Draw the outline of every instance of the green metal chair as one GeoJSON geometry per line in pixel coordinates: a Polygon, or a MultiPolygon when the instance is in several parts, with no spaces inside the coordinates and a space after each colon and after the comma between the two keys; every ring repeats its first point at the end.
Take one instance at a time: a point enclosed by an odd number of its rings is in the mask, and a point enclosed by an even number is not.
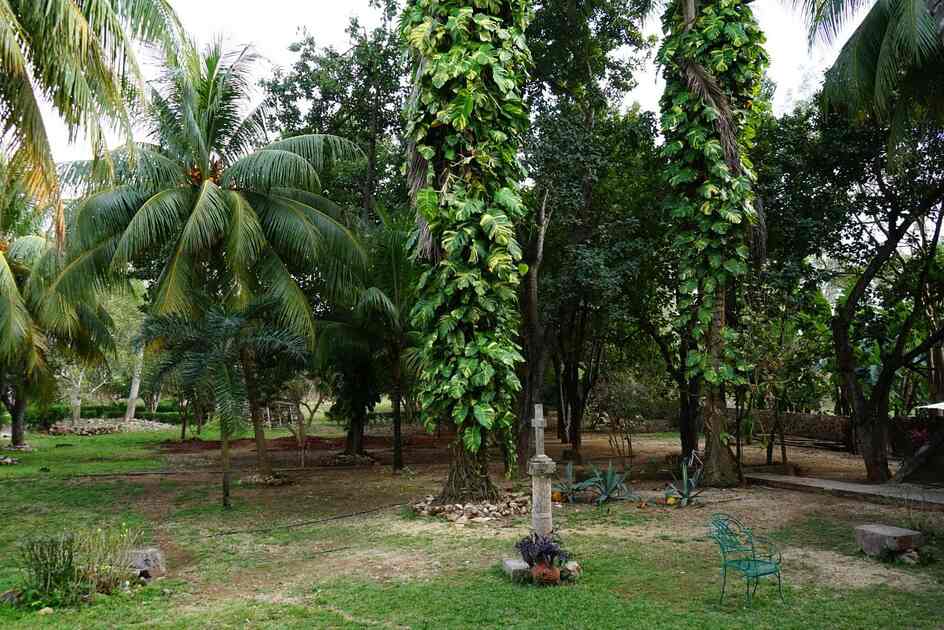
{"type": "Polygon", "coordinates": [[[710,537],[716,541],[720,547],[721,559],[722,586],[720,603],[723,604],[728,569],[741,575],[745,581],[747,602],[750,607],[760,578],[768,576],[776,576],[780,598],[784,603],[781,571],[782,555],[771,542],[763,538],[754,536],[752,530],[730,515],[714,513],[709,522],[710,537]]]}

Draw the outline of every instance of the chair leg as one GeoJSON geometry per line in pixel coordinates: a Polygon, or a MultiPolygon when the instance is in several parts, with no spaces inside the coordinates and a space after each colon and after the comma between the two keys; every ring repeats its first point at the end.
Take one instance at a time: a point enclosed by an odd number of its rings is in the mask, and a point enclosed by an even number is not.
{"type": "Polygon", "coordinates": [[[782,577],[780,572],[777,573],[778,583],[778,589],[780,598],[782,603],[785,603],[782,586],[782,577]]]}
{"type": "Polygon", "coordinates": [[[746,593],[747,604],[750,608],[752,605],[752,597],[751,582],[750,578],[745,577],[746,593]]]}
{"type": "Polygon", "coordinates": [[[726,572],[725,568],[722,568],[722,587],[720,600],[719,605],[723,605],[724,595],[725,595],[726,581],[726,572]]]}

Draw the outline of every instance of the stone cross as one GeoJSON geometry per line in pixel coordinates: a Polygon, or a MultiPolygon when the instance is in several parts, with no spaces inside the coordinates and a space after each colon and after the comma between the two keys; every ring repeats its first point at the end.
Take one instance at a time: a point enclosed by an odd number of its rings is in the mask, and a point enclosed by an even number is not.
{"type": "Polygon", "coordinates": [[[543,414],[543,408],[542,404],[535,404],[534,409],[534,416],[532,422],[535,434],[535,456],[529,461],[529,473],[532,478],[532,528],[540,535],[549,535],[553,529],[551,506],[551,477],[556,469],[556,464],[544,452],[544,429],[546,425],[543,414]]]}

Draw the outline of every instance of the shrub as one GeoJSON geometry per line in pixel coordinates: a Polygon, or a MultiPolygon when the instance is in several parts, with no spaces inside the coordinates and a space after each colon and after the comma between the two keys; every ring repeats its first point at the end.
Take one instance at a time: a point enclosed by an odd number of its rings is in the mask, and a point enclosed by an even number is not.
{"type": "Polygon", "coordinates": [[[114,529],[99,529],[50,537],[37,537],[29,539],[21,544],[18,558],[23,574],[23,588],[24,600],[33,606],[73,606],[89,600],[97,593],[110,594],[134,578],[135,572],[130,566],[130,553],[140,537],[138,533],[126,527],[114,529]]]}
{"type": "Polygon", "coordinates": [[[75,536],[70,534],[56,537],[39,537],[30,539],[21,544],[19,561],[23,571],[23,587],[25,599],[36,606],[48,604],[59,605],[73,605],[79,603],[89,592],[88,586],[83,580],[79,558],[79,544],[75,536]]]}
{"type": "Polygon", "coordinates": [[[543,536],[535,532],[521,540],[514,546],[519,552],[523,561],[530,567],[540,564],[548,566],[562,566],[567,562],[568,553],[563,550],[557,537],[553,535],[543,536]]]}

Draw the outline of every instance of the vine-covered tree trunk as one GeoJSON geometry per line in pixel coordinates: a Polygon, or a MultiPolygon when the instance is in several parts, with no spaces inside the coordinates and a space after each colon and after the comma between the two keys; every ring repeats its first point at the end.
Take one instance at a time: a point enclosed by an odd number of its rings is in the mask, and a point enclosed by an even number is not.
{"type": "Polygon", "coordinates": [[[755,177],[744,155],[751,145],[757,114],[765,108],[760,88],[767,62],[763,35],[747,3],[740,0],[707,0],[697,4],[689,0],[668,5],[662,24],[668,33],[659,52],[667,85],[661,101],[667,179],[671,192],[672,217],[679,227],[675,245],[681,255],[679,271],[679,329],[690,331],[697,346],[690,349],[684,365],[688,376],[703,376],[705,392],[704,421],[706,448],[704,479],[708,485],[729,486],[738,483],[737,461],[727,442],[725,386],[742,384],[748,367],[739,359],[735,331],[725,325],[725,289],[748,270],[750,225],[758,220],[751,189],[755,177]]]}
{"type": "Polygon", "coordinates": [[[498,489],[491,480],[488,470],[487,453],[484,447],[474,453],[470,452],[461,443],[457,442],[450,447],[450,466],[447,479],[439,499],[441,503],[451,503],[471,501],[486,501],[491,502],[497,500],[499,496],[498,489]]]}
{"type": "Polygon", "coordinates": [[[457,427],[450,472],[442,494],[448,500],[494,499],[498,493],[488,477],[485,449],[489,439],[502,442],[507,453],[515,448],[516,400],[521,387],[516,368],[523,359],[516,341],[520,329],[517,297],[523,272],[521,247],[516,240],[514,226],[526,213],[517,186],[526,176],[519,160],[522,135],[530,122],[522,94],[531,57],[525,38],[531,4],[524,0],[439,0],[406,2],[400,30],[413,60],[414,92],[407,106],[405,136],[409,140],[408,183],[418,217],[417,255],[429,264],[419,281],[412,322],[424,334],[416,352],[421,368],[416,389],[425,426],[429,431],[445,421],[457,427]]]}
{"type": "MultiPolygon", "coordinates": [[[[723,387],[719,384],[708,386],[704,411],[706,442],[706,451],[703,476],[704,481],[707,485],[717,487],[728,487],[736,485],[739,481],[737,461],[727,441],[727,407],[723,387]]],[[[707,343],[712,368],[717,371],[721,368],[724,349],[722,334],[725,324],[725,291],[719,288],[715,297],[715,306],[707,343]]]]}

